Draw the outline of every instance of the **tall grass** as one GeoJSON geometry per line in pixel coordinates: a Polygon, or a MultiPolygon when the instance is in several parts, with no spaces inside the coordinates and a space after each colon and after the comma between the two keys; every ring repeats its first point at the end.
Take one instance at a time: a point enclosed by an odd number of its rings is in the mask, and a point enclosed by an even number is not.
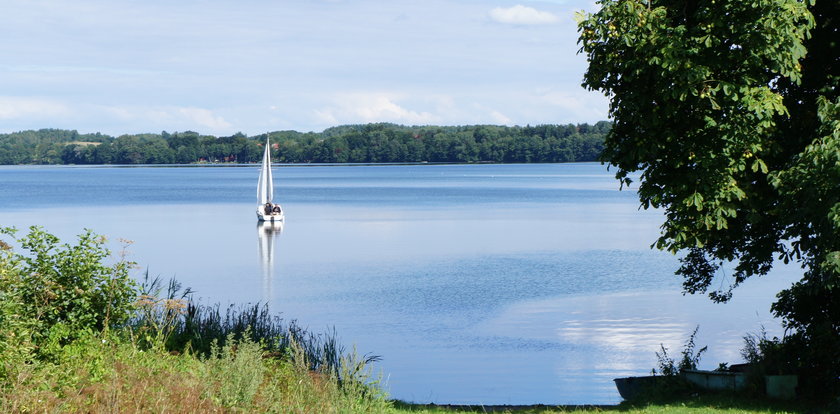
{"type": "Polygon", "coordinates": [[[306,365],[287,359],[267,358],[260,345],[247,339],[239,340],[230,339],[225,346],[215,348],[207,358],[188,353],[176,355],[157,349],[142,350],[130,342],[123,342],[116,338],[91,337],[87,340],[78,341],[66,351],[78,355],[78,358],[65,358],[61,363],[41,362],[28,366],[0,387],[0,412],[17,413],[37,412],[136,413],[203,413],[226,412],[293,413],[364,413],[393,412],[393,404],[368,384],[355,382],[340,386],[333,374],[315,374],[306,365]],[[97,361],[95,368],[91,362],[97,361]]]}
{"type": "Polygon", "coordinates": [[[230,305],[222,311],[220,304],[210,305],[194,303],[191,299],[192,289],[183,289],[178,282],[171,280],[164,287],[160,277],[150,278],[147,270],[141,286],[140,310],[130,322],[139,339],[148,345],[163,344],[168,351],[191,352],[206,357],[214,353],[214,347],[225,347],[229,342],[246,340],[260,344],[270,357],[291,358],[306,365],[312,372],[335,374],[340,384],[356,379],[365,367],[379,360],[378,356],[367,354],[359,357],[353,349],[353,357],[349,358],[346,347],[339,342],[335,329],[319,334],[313,333],[299,326],[295,320],[286,321],[278,315],[270,313],[267,304],[230,305]],[[291,352],[294,348],[301,352],[291,352]]]}

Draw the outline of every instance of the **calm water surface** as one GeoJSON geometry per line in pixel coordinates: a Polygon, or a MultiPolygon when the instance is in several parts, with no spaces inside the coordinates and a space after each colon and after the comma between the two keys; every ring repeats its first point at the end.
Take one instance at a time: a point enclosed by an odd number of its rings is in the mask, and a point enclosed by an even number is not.
{"type": "Polygon", "coordinates": [[[276,195],[285,208],[287,222],[281,233],[259,227],[254,216],[258,167],[0,167],[0,224],[24,228],[37,223],[68,241],[88,227],[113,239],[112,250],[119,250],[118,238],[134,240],[130,256],[153,275],[175,278],[196,290],[201,300],[210,303],[268,302],[272,309],[316,332],[334,327],[344,343],[384,358],[378,365],[392,397],[411,401],[461,404],[612,403],[620,401],[611,378],[648,373],[655,363],[660,342],[677,354],[686,336],[699,324],[698,344],[710,346],[701,366],[713,368],[720,362],[738,362],[742,336],[765,325],[772,334],[780,329],[768,312],[773,293],[792,281],[796,269],[782,269],[739,288],[732,303],[716,306],[703,297],[681,296],[675,256],[649,249],[662,218],[657,211],[639,211],[635,191],[620,191],[611,173],[599,164],[540,165],[278,166],[274,168],[276,195]]]}

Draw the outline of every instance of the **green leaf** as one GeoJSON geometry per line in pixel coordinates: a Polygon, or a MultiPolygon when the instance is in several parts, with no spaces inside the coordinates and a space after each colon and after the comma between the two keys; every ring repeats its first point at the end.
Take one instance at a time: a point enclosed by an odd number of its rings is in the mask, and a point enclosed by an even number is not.
{"type": "Polygon", "coordinates": [[[762,172],[762,173],[767,174],[768,172],[769,171],[767,166],[763,160],[757,158],[756,161],[759,165],[762,172]]]}

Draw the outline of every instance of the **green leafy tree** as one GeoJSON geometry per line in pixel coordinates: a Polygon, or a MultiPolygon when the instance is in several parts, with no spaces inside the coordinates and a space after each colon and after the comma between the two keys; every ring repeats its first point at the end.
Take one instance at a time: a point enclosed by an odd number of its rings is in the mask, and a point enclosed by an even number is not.
{"type": "Polygon", "coordinates": [[[631,173],[640,172],[639,196],[643,207],[663,208],[666,216],[656,247],[684,254],[678,274],[682,276],[686,293],[708,292],[715,301],[728,301],[734,288],[751,276],[768,274],[775,259],[798,262],[805,269],[802,280],[780,294],[772,309],[793,332],[790,339],[803,347],[800,366],[837,387],[840,369],[840,156],[838,36],[839,2],[832,0],[602,0],[600,12],[579,16],[581,50],[590,60],[583,86],[609,95],[613,126],[606,139],[602,159],[617,168],[616,175],[623,185],[631,184],[631,173]],[[721,266],[733,264],[732,279],[721,289],[710,289],[721,266]]]}
{"type": "Polygon", "coordinates": [[[189,147],[182,145],[177,148],[176,152],[175,159],[177,163],[186,164],[195,162],[198,158],[194,147],[189,147]]]}
{"type": "MultiPolygon", "coordinates": [[[[313,132],[279,131],[270,134],[272,144],[280,145],[272,153],[274,161],[299,163],[348,162],[550,162],[595,161],[603,147],[603,138],[611,124],[603,121],[593,126],[585,124],[563,126],[549,125],[519,127],[485,125],[467,126],[406,126],[384,123],[339,126],[317,133],[313,132]]],[[[191,163],[200,161],[249,163],[260,161],[265,134],[250,138],[241,132],[228,137],[203,136],[194,131],[122,135],[116,138],[99,134],[79,134],[75,131],[44,129],[0,135],[0,164],[60,163],[69,164],[136,164],[191,163]]]]}

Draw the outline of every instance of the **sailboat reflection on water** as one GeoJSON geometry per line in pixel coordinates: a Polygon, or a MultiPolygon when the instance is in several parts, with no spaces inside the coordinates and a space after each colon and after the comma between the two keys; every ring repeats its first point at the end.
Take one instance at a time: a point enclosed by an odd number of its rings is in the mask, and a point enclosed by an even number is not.
{"type": "Polygon", "coordinates": [[[274,275],[274,270],[275,238],[279,236],[283,231],[284,223],[280,221],[273,222],[269,221],[260,221],[257,225],[259,254],[262,276],[262,299],[263,303],[270,304],[273,297],[273,290],[272,283],[274,275]]]}

